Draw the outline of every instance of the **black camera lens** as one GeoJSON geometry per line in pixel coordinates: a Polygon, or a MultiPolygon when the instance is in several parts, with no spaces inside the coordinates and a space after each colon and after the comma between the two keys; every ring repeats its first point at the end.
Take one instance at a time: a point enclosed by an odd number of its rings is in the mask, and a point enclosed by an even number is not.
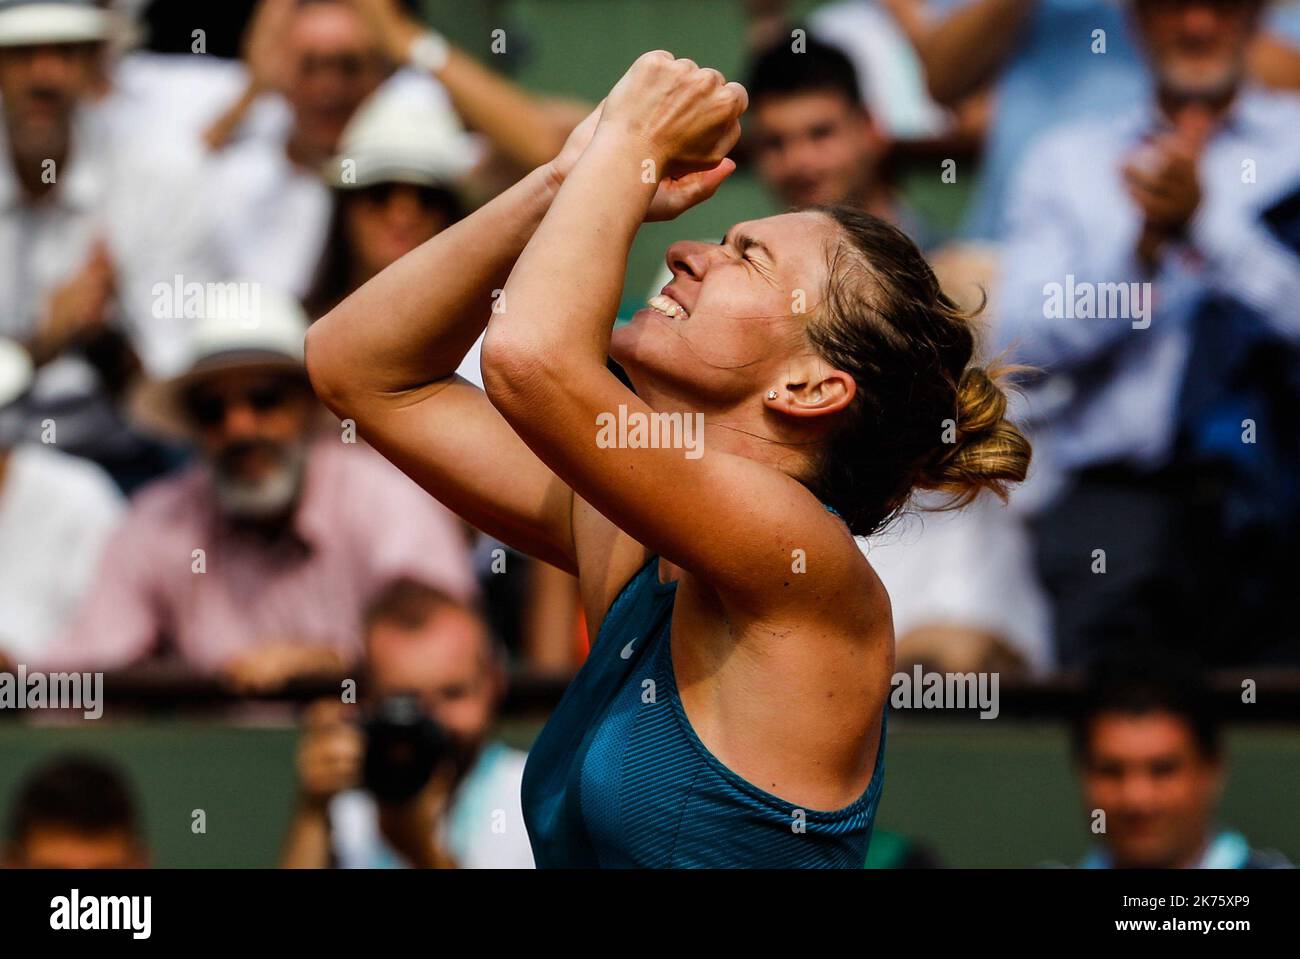
{"type": "Polygon", "coordinates": [[[437,766],[450,749],[450,736],[424,709],[416,695],[392,695],[377,701],[365,722],[366,750],[363,765],[363,784],[380,802],[403,802],[415,797],[428,782],[437,766]]]}

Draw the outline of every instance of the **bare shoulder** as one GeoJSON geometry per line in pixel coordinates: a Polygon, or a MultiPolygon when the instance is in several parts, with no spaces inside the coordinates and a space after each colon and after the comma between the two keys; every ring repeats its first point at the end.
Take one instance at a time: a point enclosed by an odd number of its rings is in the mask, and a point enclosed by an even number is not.
{"type": "Polygon", "coordinates": [[[727,595],[720,595],[721,604],[728,609],[733,628],[743,631],[755,644],[777,639],[779,647],[786,638],[797,638],[800,647],[839,647],[856,652],[873,647],[893,648],[892,608],[886,588],[848,530],[841,525],[842,541],[837,544],[829,535],[819,551],[809,554],[793,549],[789,569],[769,585],[769,601],[756,607],[746,599],[745,605],[729,604],[727,595]]]}

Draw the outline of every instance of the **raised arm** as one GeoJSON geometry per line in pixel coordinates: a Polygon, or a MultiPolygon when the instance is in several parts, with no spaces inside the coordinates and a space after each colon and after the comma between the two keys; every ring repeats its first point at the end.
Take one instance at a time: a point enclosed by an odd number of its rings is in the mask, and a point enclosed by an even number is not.
{"type": "MultiPolygon", "coordinates": [[[[544,102],[478,62],[473,58],[440,38],[438,42],[440,64],[411,64],[421,69],[429,69],[445,89],[458,115],[469,128],[482,133],[499,152],[521,169],[529,169],[549,161],[562,148],[573,122],[566,126],[544,102]]],[[[405,12],[396,0],[351,0],[375,27],[395,64],[407,63],[411,58],[412,44],[429,29],[405,12]]]]}
{"type": "Polygon", "coordinates": [[[286,74],[288,67],[284,38],[294,16],[295,0],[260,0],[248,25],[243,42],[243,56],[248,72],[246,84],[240,94],[203,132],[203,141],[209,150],[218,151],[228,145],[258,99],[265,94],[283,92],[287,85],[286,74]]]}
{"type": "MultiPolygon", "coordinates": [[[[312,327],[307,338],[307,366],[318,395],[338,416],[355,420],[361,433],[383,454],[439,500],[475,526],[522,551],[571,572],[575,571],[571,525],[572,491],[532,453],[479,389],[453,374],[496,310],[505,307],[502,291],[512,267],[546,213],[563,180],[587,144],[599,118],[599,107],[572,134],[560,154],[475,213],[426,242],[372,279],[312,327]]],[[[659,188],[651,213],[667,219],[710,194],[717,184],[702,176],[659,188]]]]}
{"type": "Polygon", "coordinates": [[[318,396],[340,417],[353,419],[367,440],[426,490],[473,525],[527,553],[571,571],[574,565],[570,520],[572,495],[517,437],[478,389],[453,373],[484,328],[505,278],[551,202],[562,174],[556,166],[538,169],[474,214],[443,231],[386,269],[312,326],[307,337],[307,367],[318,396]]]}
{"type": "Polygon", "coordinates": [[[721,76],[659,51],[642,56],[608,97],[603,122],[505,285],[510,310],[492,319],[483,349],[483,374],[489,397],[529,446],[581,497],[639,542],[744,604],[760,606],[782,597],[781,578],[790,587],[790,549],[798,546],[824,557],[853,542],[795,479],[765,464],[718,449],[691,459],[680,448],[627,448],[597,442],[599,416],[629,415],[649,419],[659,414],[609,372],[604,364],[630,246],[650,202],[653,186],[644,182],[643,170],[696,171],[694,175],[725,176],[733,167],[724,157],[739,134],[738,118],[747,97],[738,84],[724,84],[721,76]]]}
{"type": "Polygon", "coordinates": [[[903,20],[902,25],[912,40],[923,64],[931,96],[941,104],[952,106],[989,80],[1010,54],[1038,0],[972,0],[960,8],[922,27],[917,13],[903,20]]]}

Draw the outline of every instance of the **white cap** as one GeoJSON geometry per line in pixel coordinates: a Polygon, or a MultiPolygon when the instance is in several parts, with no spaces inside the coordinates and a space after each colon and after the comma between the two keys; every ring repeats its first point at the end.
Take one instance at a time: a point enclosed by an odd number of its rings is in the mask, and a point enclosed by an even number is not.
{"type": "Polygon", "coordinates": [[[431,186],[454,186],[472,167],[478,152],[473,140],[450,111],[396,89],[382,87],[361,106],[344,131],[337,156],[327,163],[324,173],[327,182],[338,188],[353,189],[389,181],[431,186]]]}
{"type": "Polygon", "coordinates": [[[283,372],[305,376],[304,341],[309,323],[306,314],[296,299],[264,290],[257,284],[246,284],[252,293],[237,304],[235,297],[211,297],[213,310],[195,321],[186,371],[168,379],[147,381],[134,391],[129,403],[132,418],[148,429],[168,436],[188,436],[192,430],[182,404],[184,391],[195,382],[224,371],[253,369],[283,372]]]}
{"type": "Polygon", "coordinates": [[[110,33],[111,22],[110,14],[94,5],[90,0],[0,0],[0,47],[27,46],[43,44],[93,43],[108,40],[110,33]]]}

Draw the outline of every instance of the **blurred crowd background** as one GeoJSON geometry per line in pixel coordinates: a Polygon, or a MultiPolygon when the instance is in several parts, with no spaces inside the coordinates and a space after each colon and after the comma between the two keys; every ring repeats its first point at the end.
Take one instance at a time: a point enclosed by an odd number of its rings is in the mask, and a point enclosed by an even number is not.
{"type": "MultiPolygon", "coordinates": [[[[980,315],[985,360],[1025,366],[1015,402],[1036,446],[1031,479],[1005,504],[990,499],[959,513],[912,511],[862,546],[891,592],[900,670],[997,673],[1005,703],[999,720],[900,716],[871,865],[1273,866],[1300,855],[1300,708],[1300,630],[1291,602],[1300,533],[1300,3],[1206,0],[453,0],[0,0],[0,670],[106,672],[105,719],[0,709],[0,803],[10,864],[389,866],[530,866],[517,789],[528,743],[589,644],[573,579],[479,534],[428,497],[316,402],[301,361],[304,330],[365,281],[548,159],[639,53],[661,47],[742,80],[751,96],[736,174],[713,201],[639,235],[625,284],[626,315],[662,284],[664,249],[673,238],[717,239],[732,223],[807,204],[848,203],[901,225],[927,254],[949,294],[980,315]]],[[[478,380],[474,351],[459,373],[478,380]]]]}

